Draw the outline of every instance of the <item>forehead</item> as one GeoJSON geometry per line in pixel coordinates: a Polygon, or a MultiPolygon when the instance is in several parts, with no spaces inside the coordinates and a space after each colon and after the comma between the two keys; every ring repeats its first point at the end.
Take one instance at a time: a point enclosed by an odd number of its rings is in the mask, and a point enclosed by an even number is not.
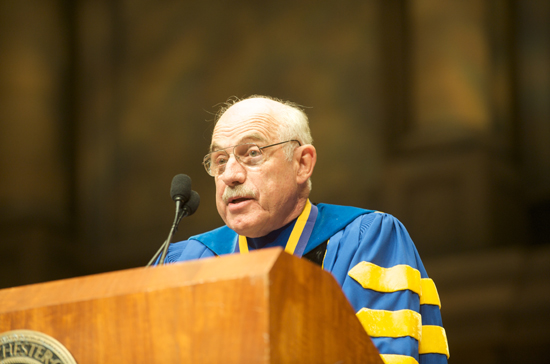
{"type": "Polygon", "coordinates": [[[211,150],[238,144],[249,141],[254,142],[270,142],[275,140],[278,127],[277,114],[277,109],[271,100],[266,100],[249,99],[240,102],[230,107],[220,118],[214,129],[212,137],[211,150]]]}

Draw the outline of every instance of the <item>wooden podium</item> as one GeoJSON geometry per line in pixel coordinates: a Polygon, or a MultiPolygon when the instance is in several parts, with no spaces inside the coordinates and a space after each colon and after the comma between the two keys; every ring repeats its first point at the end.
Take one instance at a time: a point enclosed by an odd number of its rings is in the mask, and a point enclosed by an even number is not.
{"type": "Polygon", "coordinates": [[[332,276],[313,264],[285,253],[279,247],[241,255],[232,255],[150,268],[140,268],[0,290],[0,333],[22,329],[39,331],[56,339],[70,352],[78,364],[117,363],[382,363],[378,352],[356,317],[352,308],[332,276]]]}

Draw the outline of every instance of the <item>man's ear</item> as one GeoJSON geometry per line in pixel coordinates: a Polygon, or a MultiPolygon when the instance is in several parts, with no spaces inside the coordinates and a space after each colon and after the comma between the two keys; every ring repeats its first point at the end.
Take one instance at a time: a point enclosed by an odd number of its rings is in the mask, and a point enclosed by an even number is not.
{"type": "Polygon", "coordinates": [[[298,162],[296,175],[298,184],[306,183],[311,176],[313,172],[317,157],[316,150],[314,146],[310,144],[306,144],[296,149],[295,153],[299,153],[297,161],[298,162]]]}

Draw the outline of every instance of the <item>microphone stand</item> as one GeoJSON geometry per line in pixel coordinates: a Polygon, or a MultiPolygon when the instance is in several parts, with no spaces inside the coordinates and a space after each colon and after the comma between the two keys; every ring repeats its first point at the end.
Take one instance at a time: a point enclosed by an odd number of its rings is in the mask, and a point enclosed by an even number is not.
{"type": "Polygon", "coordinates": [[[176,201],[176,213],[174,221],[167,238],[146,266],[147,267],[151,266],[159,255],[162,250],[162,254],[158,263],[158,265],[164,265],[168,248],[172,240],[174,234],[177,230],[179,223],[183,217],[185,212],[181,205],[182,205],[182,201],[179,197],[176,201]]]}

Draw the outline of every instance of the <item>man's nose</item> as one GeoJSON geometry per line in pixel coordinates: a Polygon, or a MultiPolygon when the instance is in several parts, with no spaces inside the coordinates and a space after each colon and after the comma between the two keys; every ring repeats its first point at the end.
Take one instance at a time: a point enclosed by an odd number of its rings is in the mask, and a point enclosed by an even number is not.
{"type": "Polygon", "coordinates": [[[229,157],[228,162],[226,163],[224,172],[220,176],[226,185],[231,186],[244,183],[246,176],[246,170],[236,158],[234,154],[231,154],[229,157]]]}

